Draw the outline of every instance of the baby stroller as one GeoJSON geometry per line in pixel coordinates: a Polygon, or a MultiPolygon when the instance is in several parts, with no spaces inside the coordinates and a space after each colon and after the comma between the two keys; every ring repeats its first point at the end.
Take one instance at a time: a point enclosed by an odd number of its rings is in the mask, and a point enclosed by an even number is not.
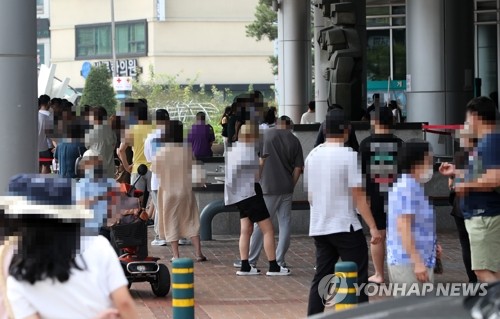
{"type": "Polygon", "coordinates": [[[111,227],[111,240],[116,249],[120,251],[120,255],[119,259],[129,283],[128,286],[130,288],[133,282],[149,282],[154,294],[159,297],[163,297],[167,295],[170,289],[170,274],[168,268],[163,264],[157,263],[160,258],[156,257],[148,256],[147,233],[147,222],[148,218],[147,213],[140,208],[140,204],[138,198],[142,196],[143,192],[135,189],[135,184],[146,174],[148,169],[145,165],[140,165],[138,169],[139,176],[132,185],[128,184],[122,184],[122,193],[124,197],[122,203],[125,202],[130,206],[125,209],[122,204],[121,218],[111,227]],[[135,202],[132,198],[136,198],[135,202]]]}

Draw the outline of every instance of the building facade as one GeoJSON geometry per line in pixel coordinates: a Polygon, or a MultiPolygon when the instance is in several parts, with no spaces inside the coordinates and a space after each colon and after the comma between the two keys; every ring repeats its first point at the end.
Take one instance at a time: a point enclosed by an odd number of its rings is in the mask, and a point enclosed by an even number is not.
{"type": "Polygon", "coordinates": [[[49,65],[51,58],[50,51],[51,53],[50,42],[50,5],[49,0],[37,0],[36,3],[37,25],[37,63],[39,67],[42,64],[49,65]]]}
{"type": "MultiPolygon", "coordinates": [[[[208,86],[215,85],[236,91],[247,90],[249,85],[262,89],[269,89],[275,81],[267,58],[273,54],[273,44],[265,40],[258,42],[246,36],[245,26],[253,21],[257,0],[242,1],[220,0],[194,0],[190,1],[176,0],[120,0],[115,2],[116,37],[117,76],[131,76],[144,81],[149,80],[150,70],[154,70],[155,74],[178,75],[178,81],[182,84],[194,79],[196,83],[208,86]]],[[[51,0],[51,43],[52,51],[51,62],[57,64],[57,75],[70,78],[72,86],[82,89],[90,66],[98,64],[105,64],[112,68],[111,11],[111,1],[93,0],[51,0]]]]}

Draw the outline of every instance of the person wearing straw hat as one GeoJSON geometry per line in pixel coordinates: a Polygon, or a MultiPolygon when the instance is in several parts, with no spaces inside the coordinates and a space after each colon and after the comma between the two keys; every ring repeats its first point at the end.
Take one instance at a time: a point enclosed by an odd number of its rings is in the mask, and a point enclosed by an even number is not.
{"type": "Polygon", "coordinates": [[[116,306],[116,312],[122,318],[138,318],[134,303],[127,288],[128,283],[115,252],[107,240],[101,236],[94,236],[93,240],[81,241],[81,230],[84,221],[93,218],[93,212],[81,205],[75,204],[73,193],[74,186],[71,179],[47,177],[39,175],[22,174],[12,177],[9,184],[9,196],[0,196],[0,205],[8,221],[13,220],[19,221],[20,226],[18,232],[20,236],[9,267],[9,275],[7,279],[7,298],[15,318],[99,318],[113,314],[112,306],[116,306]]]}

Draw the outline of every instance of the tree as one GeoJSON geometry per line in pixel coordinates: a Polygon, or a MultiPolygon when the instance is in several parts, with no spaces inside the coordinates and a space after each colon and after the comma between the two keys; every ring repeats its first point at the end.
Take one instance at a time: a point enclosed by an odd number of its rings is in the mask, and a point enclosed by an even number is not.
{"type": "MultiPolygon", "coordinates": [[[[253,37],[260,41],[265,37],[271,42],[277,39],[278,34],[277,19],[277,14],[272,8],[272,0],[260,0],[256,8],[255,16],[255,20],[250,24],[246,26],[246,33],[248,37],[253,37]]],[[[270,56],[268,60],[272,67],[273,73],[275,76],[278,72],[278,59],[274,56],[270,56]]]]}
{"type": "Polygon", "coordinates": [[[256,8],[255,17],[255,21],[250,24],[246,26],[246,32],[248,37],[255,37],[259,42],[263,37],[267,37],[269,41],[273,41],[277,38],[278,34],[277,21],[277,14],[272,8],[272,0],[260,0],[256,8]]]}
{"type": "Polygon", "coordinates": [[[92,68],[86,80],[81,100],[79,105],[101,106],[105,108],[109,115],[114,114],[116,109],[117,102],[115,98],[115,93],[112,84],[111,74],[106,66],[102,65],[101,66],[92,68]]]}

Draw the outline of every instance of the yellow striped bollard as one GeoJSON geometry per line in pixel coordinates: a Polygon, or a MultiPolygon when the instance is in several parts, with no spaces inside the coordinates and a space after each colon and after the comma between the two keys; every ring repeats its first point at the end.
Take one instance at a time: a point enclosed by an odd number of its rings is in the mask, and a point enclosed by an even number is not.
{"type": "Polygon", "coordinates": [[[357,264],[353,262],[338,262],[335,266],[335,276],[345,283],[341,285],[342,287],[336,289],[335,302],[335,310],[343,310],[352,308],[357,306],[358,300],[356,292],[355,283],[357,283],[357,279],[358,275],[357,270],[357,264]]]}
{"type": "Polygon", "coordinates": [[[194,277],[193,260],[188,258],[182,258],[180,259],[175,259],[172,263],[172,297],[173,319],[194,319],[194,277]]]}

